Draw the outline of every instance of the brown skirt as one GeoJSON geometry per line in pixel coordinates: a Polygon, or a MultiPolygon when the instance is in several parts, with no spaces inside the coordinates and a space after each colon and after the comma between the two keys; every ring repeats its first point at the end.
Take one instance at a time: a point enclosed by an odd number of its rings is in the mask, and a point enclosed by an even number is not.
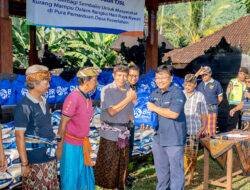
{"type": "Polygon", "coordinates": [[[30,165],[31,169],[31,172],[28,177],[23,178],[22,181],[22,189],[25,190],[59,190],[59,184],[57,176],[57,162],[55,161],[50,161],[50,162],[39,164],[32,164],[30,165]]]}
{"type": "Polygon", "coordinates": [[[129,146],[127,146],[123,149],[119,149],[116,143],[118,143],[113,141],[112,141],[101,138],[100,141],[99,151],[98,151],[96,164],[94,168],[96,185],[101,186],[99,187],[111,189],[117,188],[121,190],[125,189],[125,183],[128,165],[129,157],[129,146]]]}

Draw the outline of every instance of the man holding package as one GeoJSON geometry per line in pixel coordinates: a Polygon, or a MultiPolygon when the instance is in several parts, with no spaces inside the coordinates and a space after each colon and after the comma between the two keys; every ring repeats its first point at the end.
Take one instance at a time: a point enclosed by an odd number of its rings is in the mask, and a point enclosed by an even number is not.
{"type": "Polygon", "coordinates": [[[156,132],[153,143],[152,148],[157,177],[158,181],[156,189],[159,190],[173,189],[180,190],[184,188],[184,181],[185,183],[184,174],[183,160],[184,156],[184,149],[186,138],[186,124],[184,112],[184,106],[186,98],[182,91],[179,87],[172,83],[172,73],[170,69],[164,65],[157,67],[155,79],[156,84],[158,88],[151,95],[152,102],[148,102],[148,110],[158,113],[159,126],[156,132]]]}

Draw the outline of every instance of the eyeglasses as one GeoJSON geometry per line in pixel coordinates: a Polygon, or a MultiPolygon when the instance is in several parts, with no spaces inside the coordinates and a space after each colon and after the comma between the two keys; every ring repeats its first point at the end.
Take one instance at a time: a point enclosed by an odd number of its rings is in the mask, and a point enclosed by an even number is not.
{"type": "Polygon", "coordinates": [[[202,74],[202,76],[208,76],[210,74],[202,74]]]}
{"type": "Polygon", "coordinates": [[[155,78],[155,81],[168,81],[172,78],[170,77],[166,77],[168,78],[155,78]]]}
{"type": "Polygon", "coordinates": [[[137,75],[129,75],[129,77],[136,78],[140,77],[137,75]]]}

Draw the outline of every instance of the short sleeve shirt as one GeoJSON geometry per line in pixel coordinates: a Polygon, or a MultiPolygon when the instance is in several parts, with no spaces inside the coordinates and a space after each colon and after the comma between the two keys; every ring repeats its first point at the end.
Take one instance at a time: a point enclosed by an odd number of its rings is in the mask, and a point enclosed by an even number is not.
{"type": "MultiPolygon", "coordinates": [[[[101,119],[103,122],[116,123],[128,123],[133,115],[133,103],[129,103],[125,108],[115,115],[114,116],[110,116],[107,110],[109,108],[117,104],[126,98],[127,91],[131,88],[127,85],[126,85],[124,90],[119,89],[114,82],[110,84],[109,84],[104,87],[103,88],[101,92],[101,119]]],[[[100,136],[104,138],[109,140],[116,141],[118,137],[118,133],[114,132],[100,130],[100,136]]]]}
{"type": "Polygon", "coordinates": [[[222,95],[223,94],[223,90],[220,83],[217,80],[211,79],[206,85],[203,81],[198,85],[197,90],[201,92],[205,97],[205,99],[208,105],[218,105],[218,96],[222,95]]]}
{"type": "MultiPolygon", "coordinates": [[[[70,93],[65,100],[63,105],[62,114],[70,118],[66,126],[66,132],[73,136],[77,137],[78,138],[83,138],[87,136],[88,136],[90,128],[90,122],[92,115],[93,117],[93,112],[92,101],[84,96],[79,90],[80,89],[76,89],[70,93]]],[[[76,140],[65,137],[65,141],[71,144],[76,145],[82,145],[82,141],[80,140],[76,140]]]]}
{"type": "Polygon", "coordinates": [[[184,111],[184,106],[186,99],[184,94],[180,88],[176,85],[175,84],[171,84],[167,91],[163,92],[159,89],[155,90],[151,95],[151,99],[156,105],[161,107],[170,109],[170,110],[179,114],[179,117],[176,119],[172,119],[164,117],[160,115],[158,115],[159,125],[155,135],[154,140],[163,146],[184,146],[186,141],[186,121],[184,111]]]}
{"type": "Polygon", "coordinates": [[[195,91],[189,96],[184,92],[185,96],[186,94],[186,99],[187,99],[184,107],[185,117],[186,115],[187,133],[190,135],[195,135],[202,126],[201,116],[209,113],[208,112],[208,111],[204,95],[200,92],[199,91],[195,91]]]}
{"type": "MultiPolygon", "coordinates": [[[[46,104],[45,99],[43,102],[39,102],[33,98],[28,94],[22,100],[16,107],[14,113],[14,122],[15,130],[23,130],[25,131],[25,135],[32,135],[36,136],[50,140],[54,139],[55,135],[52,128],[51,121],[51,116],[48,105],[46,104]]],[[[42,163],[47,162],[54,159],[46,155],[46,148],[38,148],[40,149],[36,149],[28,151],[27,152],[29,163],[42,163]]]]}

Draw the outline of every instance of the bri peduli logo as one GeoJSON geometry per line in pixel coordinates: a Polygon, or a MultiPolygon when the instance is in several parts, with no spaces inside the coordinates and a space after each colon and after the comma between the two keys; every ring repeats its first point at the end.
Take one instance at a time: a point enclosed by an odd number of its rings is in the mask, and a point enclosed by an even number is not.
{"type": "Polygon", "coordinates": [[[67,95],[68,93],[68,87],[64,87],[58,86],[56,89],[56,94],[60,96],[67,95]]]}
{"type": "Polygon", "coordinates": [[[6,99],[10,97],[12,90],[10,89],[0,89],[0,95],[1,99],[6,99]]]}
{"type": "Polygon", "coordinates": [[[27,92],[28,94],[28,89],[26,88],[22,88],[21,91],[22,96],[26,96],[27,92]]]}

